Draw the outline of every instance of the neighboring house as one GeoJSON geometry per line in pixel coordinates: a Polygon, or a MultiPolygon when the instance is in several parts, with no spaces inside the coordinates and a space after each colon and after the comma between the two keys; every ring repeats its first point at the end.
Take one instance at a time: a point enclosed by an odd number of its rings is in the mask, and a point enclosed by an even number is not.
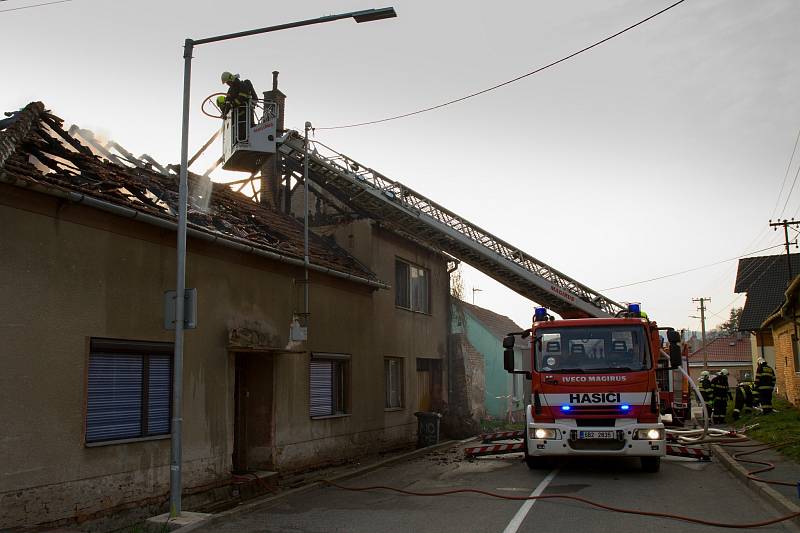
{"type": "MultiPolygon", "coordinates": [[[[150,505],[153,512],[163,508],[169,488],[173,332],[165,329],[163,293],[175,287],[177,181],[175,171],[128,156],[98,156],[38,102],[0,123],[0,275],[0,333],[3,337],[0,415],[0,528],[61,525],[104,516],[116,510],[150,505]]],[[[346,241],[361,261],[328,239],[310,234],[310,307],[308,342],[289,341],[290,324],[303,310],[303,227],[295,218],[191,173],[186,286],[197,288],[197,328],[186,331],[183,376],[183,483],[186,507],[211,489],[228,487],[234,472],[299,470],[415,442],[417,423],[413,413],[420,408],[436,409],[448,401],[447,365],[449,280],[446,257],[362,220],[351,223],[346,241]]]]}
{"type": "MultiPolygon", "coordinates": [[[[530,394],[530,382],[521,375],[512,375],[504,370],[502,339],[509,333],[525,330],[508,317],[460,300],[453,299],[453,331],[463,333],[462,342],[466,360],[471,406],[474,416],[478,418],[505,419],[509,416],[509,412],[516,413],[524,409],[530,394]]],[[[530,345],[528,341],[517,337],[515,349],[515,368],[530,370],[530,345]]]]}
{"type": "MultiPolygon", "coordinates": [[[[713,375],[725,367],[729,372],[729,383],[732,387],[740,381],[749,380],[753,378],[751,350],[750,340],[743,334],[718,337],[707,343],[705,350],[708,365],[707,370],[713,375]]],[[[704,369],[703,347],[690,353],[688,357],[689,371],[693,379],[697,380],[704,369]]]]}
{"type": "Polygon", "coordinates": [[[763,322],[762,328],[769,328],[775,341],[775,361],[773,367],[776,374],[776,392],[785,397],[792,403],[796,405],[800,404],[800,349],[798,349],[798,332],[797,311],[800,307],[800,276],[796,276],[784,294],[784,300],[781,306],[763,322]]]}
{"type": "MultiPolygon", "coordinates": [[[[762,327],[765,320],[775,312],[784,302],[784,293],[789,283],[789,266],[786,254],[745,258],[739,260],[734,292],[739,293],[745,292],[747,297],[739,324],[739,330],[749,332],[751,336],[753,373],[755,372],[756,360],[762,356],[774,369],[775,365],[775,350],[772,329],[762,327]]],[[[791,268],[794,273],[800,273],[800,254],[791,254],[791,268]]]]}

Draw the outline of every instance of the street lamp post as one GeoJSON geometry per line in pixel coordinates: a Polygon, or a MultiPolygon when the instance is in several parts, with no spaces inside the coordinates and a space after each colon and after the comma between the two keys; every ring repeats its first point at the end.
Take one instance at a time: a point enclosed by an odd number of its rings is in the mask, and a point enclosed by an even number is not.
{"type": "MultiPolygon", "coordinates": [[[[173,386],[170,477],[170,517],[178,517],[181,512],[181,470],[182,466],[181,445],[184,325],[184,314],[188,187],[188,144],[191,67],[192,53],[195,46],[253,35],[351,18],[358,23],[369,22],[397,16],[393,6],[338,14],[196,40],[186,39],[184,45],[184,69],[181,156],[179,180],[179,195],[177,241],[177,271],[176,294],[175,333],[173,373],[173,386]]],[[[307,250],[304,263],[308,263],[307,250]]]]}

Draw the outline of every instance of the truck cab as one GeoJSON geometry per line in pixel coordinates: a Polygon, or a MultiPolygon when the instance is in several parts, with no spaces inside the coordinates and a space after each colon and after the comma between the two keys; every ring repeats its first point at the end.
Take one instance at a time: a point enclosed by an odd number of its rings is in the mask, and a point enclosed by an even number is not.
{"type": "MultiPolygon", "coordinates": [[[[660,458],[666,454],[665,429],[661,419],[659,395],[656,373],[661,352],[661,342],[657,325],[633,312],[618,318],[593,318],[554,320],[540,307],[534,318],[533,328],[520,334],[531,337],[531,372],[513,370],[513,362],[506,357],[506,370],[515,373],[524,373],[531,378],[531,401],[526,411],[525,458],[531,469],[540,466],[545,458],[556,456],[602,455],[639,457],[645,471],[657,471],[660,467],[660,458]]],[[[513,347],[514,335],[504,339],[504,348],[513,347]]]]}

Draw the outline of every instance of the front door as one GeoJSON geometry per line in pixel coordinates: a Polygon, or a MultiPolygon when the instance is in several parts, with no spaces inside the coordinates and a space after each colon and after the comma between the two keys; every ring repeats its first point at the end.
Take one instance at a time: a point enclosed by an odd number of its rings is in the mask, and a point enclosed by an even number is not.
{"type": "Polygon", "coordinates": [[[234,425],[233,469],[236,474],[258,470],[270,470],[274,467],[273,454],[273,356],[262,352],[240,352],[235,354],[234,425]]]}

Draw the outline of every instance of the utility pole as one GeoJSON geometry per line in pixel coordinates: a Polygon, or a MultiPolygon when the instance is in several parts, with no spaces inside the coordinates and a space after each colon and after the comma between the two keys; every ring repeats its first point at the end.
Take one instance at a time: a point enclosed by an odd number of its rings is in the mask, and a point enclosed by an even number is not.
{"type": "Polygon", "coordinates": [[[701,306],[697,309],[700,310],[701,330],[701,347],[703,359],[703,369],[706,370],[708,369],[708,365],[706,347],[706,340],[705,317],[705,306],[706,302],[710,302],[712,300],[709,298],[700,297],[702,298],[693,299],[692,302],[699,302],[701,306]]]}
{"type": "MultiPolygon", "coordinates": [[[[793,277],[790,252],[790,245],[788,233],[788,227],[800,225],[800,221],[783,219],[785,220],[773,222],[770,220],[769,224],[776,232],[778,226],[783,226],[784,229],[785,245],[787,260],[788,273],[787,288],[792,282],[793,277]]],[[[794,304],[795,298],[793,297],[791,306],[793,321],[794,334],[795,340],[798,336],[798,327],[796,317],[796,312],[794,304]]],[[[793,243],[797,248],[797,240],[793,243]]]]}
{"type": "Polygon", "coordinates": [[[472,303],[474,306],[475,302],[475,293],[478,292],[482,292],[482,289],[475,287],[473,287],[472,290],[472,303]]]}
{"type": "Polygon", "coordinates": [[[790,244],[794,244],[797,246],[796,240],[794,243],[790,243],[788,233],[788,227],[800,225],[800,221],[783,219],[785,220],[773,222],[770,220],[769,224],[776,232],[778,226],[783,226],[784,229],[785,245],[787,260],[788,274],[787,287],[791,282],[793,277],[790,253],[790,244]]]}

